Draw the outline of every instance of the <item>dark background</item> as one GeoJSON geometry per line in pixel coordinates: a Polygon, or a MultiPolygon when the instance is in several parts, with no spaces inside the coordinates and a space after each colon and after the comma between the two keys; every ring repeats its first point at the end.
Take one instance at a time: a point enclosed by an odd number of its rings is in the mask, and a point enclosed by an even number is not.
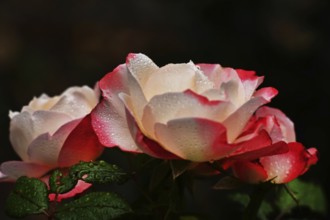
{"type": "MultiPolygon", "coordinates": [[[[149,56],[160,66],[168,63],[187,62],[191,60],[196,63],[219,63],[224,66],[254,70],[260,75],[266,75],[264,86],[273,86],[279,90],[279,94],[270,105],[281,109],[295,122],[298,141],[302,142],[307,147],[317,147],[320,153],[320,161],[302,178],[321,184],[329,195],[330,190],[328,186],[330,161],[327,157],[330,153],[329,146],[330,102],[329,68],[330,58],[330,25],[329,0],[270,0],[266,1],[212,0],[195,1],[189,0],[127,0],[123,1],[61,0],[54,1],[36,0],[24,1],[12,0],[0,2],[0,153],[0,163],[9,160],[19,159],[11,148],[8,138],[9,110],[18,111],[34,97],[46,93],[52,96],[60,93],[69,86],[86,84],[91,86],[106,73],[125,61],[126,55],[130,52],[142,52],[149,56]]],[[[4,200],[13,184],[0,183],[0,218],[4,219],[2,215],[4,200]]]]}

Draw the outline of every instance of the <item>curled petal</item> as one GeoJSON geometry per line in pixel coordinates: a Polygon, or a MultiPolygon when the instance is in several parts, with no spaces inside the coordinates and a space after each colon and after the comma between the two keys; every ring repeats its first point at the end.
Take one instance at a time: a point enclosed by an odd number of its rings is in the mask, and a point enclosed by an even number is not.
{"type": "Polygon", "coordinates": [[[238,75],[242,82],[244,88],[245,94],[245,100],[249,100],[259,85],[263,82],[264,78],[265,77],[259,77],[255,75],[255,71],[248,71],[240,69],[236,69],[236,71],[238,75]]]}
{"type": "Polygon", "coordinates": [[[144,87],[149,78],[151,74],[159,69],[157,65],[148,57],[145,55],[140,53],[136,54],[131,53],[127,56],[126,61],[126,65],[130,72],[138,82],[141,87],[144,87]]]}
{"type": "Polygon", "coordinates": [[[274,116],[278,122],[279,123],[279,127],[281,131],[282,137],[283,135],[283,140],[287,142],[295,142],[296,138],[295,136],[294,125],[292,121],[281,111],[278,109],[273,108],[264,106],[257,110],[256,115],[257,117],[261,117],[274,116]]]}
{"type": "Polygon", "coordinates": [[[254,113],[260,106],[269,102],[271,98],[275,96],[277,94],[277,90],[273,89],[274,88],[269,88],[258,93],[258,95],[254,97],[244,104],[236,111],[226,119],[223,123],[226,128],[227,128],[227,132],[228,140],[230,143],[234,141],[242,131],[251,117],[254,113]]]}

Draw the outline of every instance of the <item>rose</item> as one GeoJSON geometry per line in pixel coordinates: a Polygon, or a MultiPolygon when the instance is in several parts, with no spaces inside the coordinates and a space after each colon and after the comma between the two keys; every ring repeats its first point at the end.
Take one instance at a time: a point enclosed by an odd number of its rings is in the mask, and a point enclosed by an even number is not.
{"type": "MultiPolygon", "coordinates": [[[[170,159],[177,158],[199,162],[219,160],[237,152],[248,152],[258,150],[271,144],[271,140],[268,133],[262,130],[252,135],[244,136],[242,132],[255,111],[262,105],[268,102],[277,94],[277,90],[273,88],[263,88],[256,91],[257,87],[262,83],[264,77],[257,77],[253,71],[236,70],[231,68],[224,68],[217,64],[200,64],[196,65],[191,62],[184,64],[169,64],[160,68],[153,63],[148,57],[142,54],[130,54],[127,58],[126,64],[119,65],[113,72],[106,75],[98,84],[102,92],[102,100],[92,113],[93,126],[102,144],[109,147],[118,146],[125,151],[144,152],[158,158],[170,159]]],[[[282,145],[271,150],[273,154],[284,152],[282,145]]]]}
{"type": "Polygon", "coordinates": [[[273,143],[282,144],[287,143],[287,152],[280,154],[268,156],[264,156],[256,154],[252,155],[238,155],[227,158],[229,159],[227,160],[233,162],[232,166],[235,175],[243,181],[251,183],[259,183],[267,180],[271,180],[275,183],[287,183],[306,172],[310,166],[316,163],[318,159],[317,156],[317,150],[314,148],[305,149],[303,145],[295,141],[295,135],[294,126],[292,122],[284,113],[277,109],[262,106],[250,120],[250,124],[245,129],[245,133],[254,133],[263,129],[267,131],[271,138],[273,143]]]}
{"type": "Polygon", "coordinates": [[[155,157],[166,159],[183,159],[198,162],[221,160],[224,167],[233,166],[234,173],[243,180],[252,182],[262,181],[273,178],[279,183],[289,181],[306,171],[308,166],[316,162],[317,158],[315,149],[306,150],[301,144],[295,142],[295,135],[292,122],[280,111],[262,108],[255,114],[256,109],[268,102],[277,94],[277,90],[269,87],[255,90],[263,82],[263,77],[256,76],[255,72],[222,67],[218,64],[200,64],[196,65],[191,62],[184,64],[169,64],[160,68],[144,54],[130,54],[127,58],[126,63],[119,66],[112,72],[103,77],[98,84],[102,93],[102,99],[92,113],[92,124],[102,144],[109,147],[118,146],[124,151],[143,152],[155,157]],[[292,163],[300,161],[299,168],[292,168],[282,169],[286,174],[279,177],[280,172],[276,173],[276,163],[283,163],[283,158],[290,159],[292,163]],[[256,169],[263,170],[261,175],[253,175],[256,169]],[[250,169],[251,165],[259,168],[250,169]],[[244,176],[244,171],[251,171],[244,176]],[[260,168],[259,163],[265,164],[260,168]]]}
{"type": "MultiPolygon", "coordinates": [[[[13,181],[21,176],[43,178],[46,173],[55,168],[66,167],[75,164],[81,160],[86,161],[94,160],[101,152],[103,148],[100,144],[91,126],[90,115],[88,115],[98,102],[98,97],[97,92],[84,85],[83,87],[72,87],[63,92],[60,96],[56,96],[51,98],[44,94],[38,98],[34,98],[28,105],[23,107],[21,112],[10,112],[10,140],[13,147],[23,161],[10,161],[2,163],[0,169],[0,175],[1,181],[13,181]]],[[[80,191],[89,185],[79,181],[79,185],[75,190],[80,191]]]]}

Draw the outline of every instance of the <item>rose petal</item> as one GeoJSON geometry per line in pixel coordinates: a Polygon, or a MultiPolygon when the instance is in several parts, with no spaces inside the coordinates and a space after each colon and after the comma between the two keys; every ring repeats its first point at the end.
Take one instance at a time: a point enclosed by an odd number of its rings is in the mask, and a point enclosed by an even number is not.
{"type": "Polygon", "coordinates": [[[150,76],[143,89],[145,95],[148,101],[154,96],[170,92],[180,92],[184,91],[188,89],[194,88],[195,76],[196,68],[193,63],[189,63],[185,64],[169,64],[159,69],[150,76]]]}
{"type": "Polygon", "coordinates": [[[226,100],[231,101],[236,107],[237,108],[243,104],[246,100],[245,99],[245,95],[243,85],[237,74],[237,73],[234,69],[230,68],[223,68],[221,72],[221,79],[220,92],[224,94],[226,98],[226,100]]]}
{"type": "Polygon", "coordinates": [[[252,115],[261,105],[265,104],[270,101],[270,99],[276,95],[278,91],[272,88],[268,88],[258,93],[258,95],[251,99],[243,105],[235,112],[226,119],[223,123],[223,124],[227,129],[227,135],[229,143],[232,143],[238,136],[240,134],[252,115]]]}
{"type": "Polygon", "coordinates": [[[147,133],[150,137],[155,138],[154,131],[154,124],[159,123],[166,124],[169,120],[190,117],[203,118],[221,122],[232,112],[233,108],[232,104],[228,102],[210,101],[204,97],[197,94],[189,90],[183,93],[167,93],[162,95],[154,96],[147,105],[144,110],[144,113],[142,119],[142,123],[147,133]]]}
{"type": "Polygon", "coordinates": [[[245,91],[245,100],[249,100],[257,88],[263,81],[264,77],[259,77],[255,75],[255,71],[248,71],[240,69],[236,69],[236,71],[239,77],[242,81],[243,86],[245,91]]]}
{"type": "Polygon", "coordinates": [[[214,89],[215,87],[214,83],[211,81],[210,81],[208,77],[204,75],[204,73],[198,69],[196,69],[195,74],[195,84],[194,88],[190,88],[194,91],[199,94],[200,94],[208,90],[214,89]]]}
{"type": "Polygon", "coordinates": [[[240,162],[236,162],[233,166],[234,175],[238,177],[241,180],[248,183],[255,184],[263,182],[267,179],[268,176],[266,172],[263,168],[263,167],[255,163],[247,161],[238,161],[240,162]]]}
{"type": "Polygon", "coordinates": [[[240,148],[229,156],[229,160],[243,160],[250,161],[258,159],[261,157],[270,156],[286,153],[290,150],[289,149],[287,143],[283,142],[278,142],[274,144],[271,144],[271,139],[269,138],[265,141],[267,138],[265,135],[260,135],[251,140],[244,142],[240,148]]]}
{"type": "Polygon", "coordinates": [[[50,97],[46,94],[43,94],[37,98],[35,97],[29,102],[28,106],[24,106],[21,111],[21,112],[26,111],[30,112],[32,114],[34,111],[43,109],[44,110],[48,110],[57,103],[60,98],[59,96],[50,97]]]}
{"type": "Polygon", "coordinates": [[[73,165],[81,161],[89,161],[94,160],[103,152],[103,147],[100,143],[93,129],[91,122],[91,118],[90,114],[80,121],[80,122],[72,131],[67,138],[60,152],[58,159],[58,165],[61,167],[68,167],[73,165]]]}
{"type": "Polygon", "coordinates": [[[49,194],[49,197],[50,201],[54,201],[56,199],[56,201],[60,202],[63,199],[65,199],[73,197],[76,195],[81,193],[88,189],[92,184],[84,182],[85,181],[78,180],[78,182],[74,189],[66,193],[62,194],[58,194],[58,195],[57,199],[55,195],[56,194],[49,194]]]}
{"type": "Polygon", "coordinates": [[[91,113],[92,121],[92,125],[102,145],[109,147],[120,146],[121,149],[125,151],[140,152],[139,148],[136,146],[135,142],[130,134],[129,128],[128,128],[125,110],[125,106],[121,99],[117,95],[122,92],[129,94],[129,91],[127,87],[127,77],[128,73],[126,65],[120,65],[112,72],[103,77],[99,83],[99,87],[102,92],[103,98],[101,101],[91,113]]]}
{"type": "Polygon", "coordinates": [[[148,80],[151,74],[159,69],[157,65],[148,57],[145,55],[140,53],[136,54],[131,53],[127,56],[126,61],[126,65],[130,72],[138,82],[141,87],[143,88],[148,80]]]}
{"type": "Polygon", "coordinates": [[[155,130],[157,141],[167,150],[184,159],[199,162],[217,160],[226,156],[236,149],[232,146],[226,143],[226,130],[224,126],[219,123],[205,119],[197,118],[184,118],[169,121],[166,125],[158,123],[155,126],[155,130]]]}
{"type": "Polygon", "coordinates": [[[76,126],[80,121],[79,119],[70,122],[60,127],[58,131],[52,136],[47,133],[41,135],[36,138],[32,142],[29,146],[28,150],[28,154],[31,161],[35,163],[42,164],[50,166],[57,166],[57,160],[61,149],[66,139],[70,133],[76,126]]]}
{"type": "Polygon", "coordinates": [[[14,180],[20,177],[21,176],[36,177],[36,178],[40,177],[52,169],[52,167],[47,166],[33,163],[29,163],[21,161],[9,161],[7,162],[2,163],[0,169],[3,174],[9,176],[7,177],[13,180],[14,180]]]}
{"type": "Polygon", "coordinates": [[[258,118],[254,116],[252,117],[244,129],[242,133],[239,137],[238,140],[247,139],[263,130],[266,130],[269,135],[270,136],[273,143],[275,143],[281,141],[285,141],[279,124],[275,117],[276,116],[267,115],[269,116],[258,118]]]}
{"type": "MultiPolygon", "coordinates": [[[[1,170],[0,171],[0,182],[9,181],[10,181],[10,177],[7,175],[1,172],[1,170]]],[[[1,169],[1,165],[0,168],[1,169]]]]}
{"type": "Polygon", "coordinates": [[[125,111],[125,107],[123,102],[119,109],[114,106],[113,103],[108,101],[104,99],[96,107],[91,114],[92,120],[92,125],[98,137],[98,138],[102,145],[109,147],[119,146],[123,151],[136,152],[142,152],[136,144],[132,136],[128,125],[125,111]],[[124,111],[124,115],[121,114],[122,107],[124,111]]]}
{"type": "Polygon", "coordinates": [[[222,67],[218,64],[207,64],[201,63],[203,64],[196,64],[204,74],[204,75],[208,77],[209,80],[213,83],[214,87],[215,88],[219,89],[220,88],[221,80],[221,75],[222,67]]]}
{"type": "Polygon", "coordinates": [[[260,158],[260,162],[266,171],[268,175],[268,179],[272,179],[276,183],[286,183],[294,179],[300,175],[304,172],[309,163],[308,161],[309,157],[303,145],[297,142],[293,142],[288,144],[289,152],[282,154],[260,158]]]}
{"type": "Polygon", "coordinates": [[[98,101],[98,98],[95,93],[92,89],[86,86],[82,87],[72,87],[63,92],[61,96],[62,96],[55,105],[51,108],[50,107],[50,111],[53,111],[62,113],[70,115],[73,118],[79,118],[83,117],[87,114],[94,108],[98,101]]]}
{"type": "Polygon", "coordinates": [[[263,106],[256,112],[256,116],[259,117],[265,117],[271,115],[271,116],[275,116],[278,122],[279,122],[279,126],[281,130],[281,133],[283,137],[282,141],[283,140],[287,142],[295,142],[296,138],[295,137],[294,125],[292,121],[281,111],[278,109],[263,106]]]}
{"type": "Polygon", "coordinates": [[[121,100],[125,103],[127,109],[128,108],[134,115],[135,119],[141,128],[143,129],[143,126],[141,122],[143,113],[144,106],[148,103],[145,96],[142,90],[142,88],[132,74],[128,73],[127,74],[127,82],[129,89],[129,93],[121,93],[117,94],[121,100]]]}
{"type": "Polygon", "coordinates": [[[14,149],[18,154],[24,161],[29,161],[29,158],[27,154],[28,147],[31,142],[39,135],[44,133],[47,131],[52,135],[59,127],[68,122],[72,120],[70,117],[64,114],[60,113],[44,111],[35,111],[32,115],[27,112],[23,112],[13,117],[10,124],[10,140],[12,144],[14,149]]]}
{"type": "Polygon", "coordinates": [[[167,159],[180,159],[179,157],[166,150],[155,141],[146,137],[138,128],[136,136],[136,140],[138,143],[143,152],[153,157],[169,160],[167,159]]]}

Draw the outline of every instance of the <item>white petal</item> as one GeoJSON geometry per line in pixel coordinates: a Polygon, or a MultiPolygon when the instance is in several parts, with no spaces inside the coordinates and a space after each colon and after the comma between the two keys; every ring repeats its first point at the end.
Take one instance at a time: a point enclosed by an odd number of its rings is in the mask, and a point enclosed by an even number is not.
{"type": "Polygon", "coordinates": [[[166,125],[158,123],[155,127],[156,136],[159,143],[167,150],[184,159],[199,162],[216,160],[224,157],[236,149],[236,148],[226,144],[225,138],[226,140],[225,128],[219,123],[205,119],[191,118],[185,118],[169,121],[166,125]]]}
{"type": "Polygon", "coordinates": [[[130,54],[128,55],[126,63],[127,63],[127,67],[132,75],[133,75],[138,82],[141,87],[144,87],[149,78],[151,74],[159,69],[158,67],[150,58],[143,54],[139,53],[140,54],[130,54]]]}
{"type": "Polygon", "coordinates": [[[193,89],[195,85],[195,74],[196,68],[193,64],[189,63],[187,64],[169,64],[159,69],[150,76],[148,81],[143,89],[147,100],[150,100],[153,96],[162,94],[170,92],[180,92],[184,91],[188,89],[193,89]]]}
{"type": "Polygon", "coordinates": [[[259,107],[268,102],[262,97],[254,97],[243,105],[223,122],[224,125],[227,129],[227,135],[229,143],[230,143],[234,142],[237,137],[241,132],[250,118],[259,107]]]}
{"type": "Polygon", "coordinates": [[[16,116],[11,120],[10,127],[10,140],[12,145],[14,149],[18,154],[24,161],[29,161],[27,153],[27,149],[29,144],[39,135],[47,132],[52,135],[58,128],[69,121],[71,121],[70,117],[64,114],[52,112],[44,111],[35,111],[32,115],[27,112],[23,112],[16,116]]]}
{"type": "Polygon", "coordinates": [[[245,101],[245,94],[243,85],[235,70],[230,68],[223,68],[223,70],[221,73],[221,82],[222,82],[219,89],[221,94],[222,93],[225,95],[226,99],[231,101],[237,107],[241,106],[245,101]]]}
{"type": "Polygon", "coordinates": [[[62,113],[70,115],[73,119],[80,118],[81,118],[88,114],[94,108],[98,101],[98,98],[93,90],[86,86],[81,88],[79,87],[74,87],[70,88],[63,93],[58,101],[54,106],[50,108],[50,111],[53,111],[62,113]]]}
{"type": "Polygon", "coordinates": [[[205,76],[203,72],[196,67],[195,74],[195,88],[193,88],[193,92],[194,91],[199,94],[200,94],[208,90],[216,88],[213,82],[209,80],[207,76],[205,76]]]}
{"type": "Polygon", "coordinates": [[[57,166],[57,161],[59,153],[66,139],[70,133],[76,126],[80,121],[80,119],[69,122],[58,129],[52,137],[49,133],[42,134],[32,141],[32,142],[29,146],[28,150],[28,154],[30,158],[30,160],[36,163],[51,166],[57,166]]]}
{"type": "Polygon", "coordinates": [[[146,131],[148,136],[152,137],[154,140],[154,124],[159,123],[165,124],[169,121],[175,119],[192,117],[208,119],[219,122],[222,122],[232,112],[233,106],[228,102],[220,102],[216,101],[212,102],[208,100],[204,97],[196,94],[192,92],[187,92],[183,93],[168,93],[161,95],[153,97],[145,108],[142,120],[142,124],[146,131]]]}
{"type": "Polygon", "coordinates": [[[21,161],[10,161],[2,163],[0,169],[2,173],[8,176],[8,178],[15,179],[16,179],[22,176],[35,177],[37,178],[40,177],[52,169],[52,167],[37,164],[33,163],[28,163],[21,161]]]}

